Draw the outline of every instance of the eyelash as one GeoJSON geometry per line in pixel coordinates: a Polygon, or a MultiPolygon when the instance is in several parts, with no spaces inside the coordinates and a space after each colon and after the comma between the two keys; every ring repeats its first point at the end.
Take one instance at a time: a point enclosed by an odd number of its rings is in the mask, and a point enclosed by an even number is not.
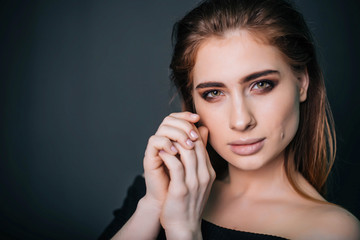
{"type": "MultiPolygon", "coordinates": [[[[255,81],[252,85],[251,83],[250,89],[255,91],[261,94],[261,93],[265,93],[270,91],[275,87],[276,83],[270,80],[260,80],[256,82],[255,81]],[[262,83],[269,85],[262,89],[254,89],[254,87],[262,83]]],[[[212,101],[216,99],[218,96],[209,97],[209,94],[216,92],[219,92],[220,94],[219,96],[224,94],[221,90],[215,89],[210,89],[212,90],[205,91],[205,92],[201,94],[202,98],[208,101],[212,101]]]]}
{"type": "Polygon", "coordinates": [[[251,85],[251,89],[254,89],[254,87],[258,85],[259,84],[263,83],[268,84],[268,86],[262,89],[255,89],[256,92],[257,91],[264,93],[265,93],[272,90],[275,86],[275,83],[273,81],[269,80],[261,80],[256,82],[255,82],[251,85]]]}
{"type": "Polygon", "coordinates": [[[215,98],[217,97],[209,97],[208,95],[215,92],[218,92],[223,95],[223,94],[221,90],[213,89],[211,90],[205,91],[205,92],[201,94],[203,99],[207,100],[211,100],[210,101],[214,99],[215,98]]]}

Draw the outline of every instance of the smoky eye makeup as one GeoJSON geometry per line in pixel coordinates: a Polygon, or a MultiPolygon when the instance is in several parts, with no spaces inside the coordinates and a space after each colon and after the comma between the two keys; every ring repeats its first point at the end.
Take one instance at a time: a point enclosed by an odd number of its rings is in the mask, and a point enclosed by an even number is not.
{"type": "Polygon", "coordinates": [[[209,89],[211,90],[207,90],[201,93],[200,94],[202,98],[208,101],[212,101],[217,98],[225,94],[220,90],[218,89],[209,89]]]}
{"type": "Polygon", "coordinates": [[[195,89],[201,97],[203,99],[207,101],[214,101],[223,95],[224,95],[224,93],[221,89],[225,88],[225,84],[221,82],[214,82],[210,81],[212,82],[205,82],[198,84],[195,88],[195,89]]]}
{"type": "Polygon", "coordinates": [[[278,83],[278,80],[262,79],[261,80],[257,80],[251,83],[250,86],[250,90],[251,92],[260,93],[265,93],[269,92],[275,88],[278,83]]]}
{"type": "MultiPolygon", "coordinates": [[[[258,80],[255,80],[248,84],[248,91],[252,94],[260,95],[265,94],[271,92],[277,85],[279,80],[262,79],[258,80]]],[[[225,94],[223,90],[216,88],[212,89],[198,89],[198,92],[202,99],[203,99],[209,102],[214,102],[220,99],[225,94]]]]}
{"type": "MultiPolygon", "coordinates": [[[[260,95],[265,94],[272,91],[279,83],[279,79],[275,76],[262,76],[258,76],[259,74],[254,74],[247,78],[243,81],[239,83],[251,94],[260,95]]],[[[204,82],[197,85],[195,89],[203,100],[210,102],[218,101],[224,94],[225,96],[224,88],[226,88],[225,84],[221,82],[204,82]]],[[[278,71],[267,71],[262,72],[261,75],[278,74],[278,71]]]]}

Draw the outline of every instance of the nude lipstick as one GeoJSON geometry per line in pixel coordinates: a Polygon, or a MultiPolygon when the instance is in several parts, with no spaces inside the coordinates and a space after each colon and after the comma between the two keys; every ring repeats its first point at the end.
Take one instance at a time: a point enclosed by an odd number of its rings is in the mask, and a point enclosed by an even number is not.
{"type": "Polygon", "coordinates": [[[251,155],[256,153],[260,151],[263,147],[265,142],[265,138],[255,138],[257,139],[252,139],[238,140],[228,143],[232,152],[238,155],[245,156],[251,155]]]}

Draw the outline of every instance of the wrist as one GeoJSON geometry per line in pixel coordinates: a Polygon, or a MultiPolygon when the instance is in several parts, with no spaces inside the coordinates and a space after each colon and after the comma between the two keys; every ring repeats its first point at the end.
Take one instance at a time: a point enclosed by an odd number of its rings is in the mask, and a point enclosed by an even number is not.
{"type": "Polygon", "coordinates": [[[200,229],[195,231],[183,230],[179,229],[167,230],[165,228],[166,238],[170,240],[174,239],[175,240],[179,239],[186,240],[202,240],[202,234],[200,229]]]}
{"type": "Polygon", "coordinates": [[[137,207],[134,213],[131,217],[121,229],[117,233],[112,239],[157,239],[160,229],[160,213],[159,209],[156,204],[152,203],[151,199],[143,198],[138,201],[137,207]]]}
{"type": "Polygon", "coordinates": [[[170,225],[165,226],[165,228],[163,225],[166,235],[167,239],[171,240],[172,239],[193,240],[202,240],[201,226],[201,222],[202,221],[190,224],[189,223],[185,225],[184,225],[178,222],[179,223],[174,223],[170,225]]]}
{"type": "Polygon", "coordinates": [[[138,208],[142,210],[157,216],[160,216],[161,212],[162,206],[160,202],[146,195],[138,201],[138,208]]]}

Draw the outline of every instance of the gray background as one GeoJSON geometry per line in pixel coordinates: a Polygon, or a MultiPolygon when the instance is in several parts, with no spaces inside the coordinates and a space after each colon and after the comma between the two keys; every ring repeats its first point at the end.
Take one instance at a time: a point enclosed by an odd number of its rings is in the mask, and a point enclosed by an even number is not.
{"type": "MultiPolygon", "coordinates": [[[[127,187],[136,175],[142,173],[142,160],[148,137],[154,133],[163,117],[172,111],[179,111],[178,102],[169,103],[174,91],[168,81],[168,67],[171,55],[171,31],[173,23],[198,1],[153,0],[153,1],[1,1],[0,8],[0,108],[0,239],[95,239],[112,219],[112,211],[121,206],[127,187]]],[[[324,68],[330,101],[333,108],[338,134],[339,148],[335,173],[332,178],[333,189],[329,199],[340,204],[360,218],[360,196],[358,143],[360,134],[359,99],[360,84],[359,73],[359,11],[359,4],[348,0],[297,0],[297,4],[305,16],[317,39],[321,62],[324,68]]]]}

